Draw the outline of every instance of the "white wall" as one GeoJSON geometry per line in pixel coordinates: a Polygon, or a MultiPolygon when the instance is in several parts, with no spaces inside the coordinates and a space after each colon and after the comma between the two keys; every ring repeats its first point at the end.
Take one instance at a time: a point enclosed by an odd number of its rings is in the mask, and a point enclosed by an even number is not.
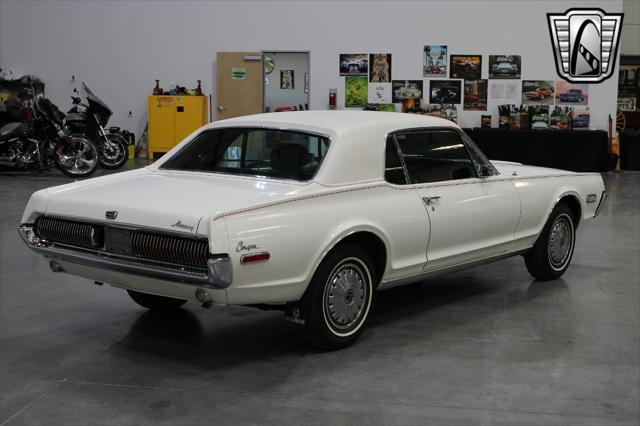
{"type": "Polygon", "coordinates": [[[264,103],[272,112],[279,106],[293,106],[297,107],[308,103],[308,94],[304,92],[304,83],[305,73],[309,73],[309,54],[301,52],[265,52],[265,54],[273,58],[275,66],[272,72],[266,76],[270,79],[270,83],[265,88],[265,95],[264,103]],[[280,89],[280,70],[294,70],[294,89],[280,89]]]}
{"type": "MultiPolygon", "coordinates": [[[[146,122],[146,96],[151,93],[156,77],[166,89],[171,81],[191,87],[201,78],[206,93],[215,93],[215,51],[293,50],[310,51],[311,79],[310,108],[327,109],[329,88],[338,88],[338,105],[343,105],[344,81],[338,74],[338,53],[388,52],[393,54],[393,79],[421,79],[422,47],[426,44],[447,44],[450,53],[483,54],[483,77],[487,76],[487,54],[522,54],[524,79],[557,80],[546,20],[546,12],[562,12],[571,7],[603,7],[609,12],[622,12],[622,0],[602,1],[580,0],[530,1],[480,1],[376,2],[353,1],[331,2],[303,1],[166,2],[136,1],[4,1],[0,3],[0,68],[13,70],[16,74],[31,73],[39,75],[47,84],[47,94],[64,109],[68,106],[72,85],[68,82],[73,74],[77,80],[85,80],[97,95],[105,100],[115,111],[113,124],[132,129],[139,135],[146,122]]],[[[591,127],[607,129],[607,116],[616,112],[617,71],[612,78],[601,84],[590,86],[591,127]]],[[[461,112],[458,119],[462,126],[478,126],[482,112],[461,112]]]]}

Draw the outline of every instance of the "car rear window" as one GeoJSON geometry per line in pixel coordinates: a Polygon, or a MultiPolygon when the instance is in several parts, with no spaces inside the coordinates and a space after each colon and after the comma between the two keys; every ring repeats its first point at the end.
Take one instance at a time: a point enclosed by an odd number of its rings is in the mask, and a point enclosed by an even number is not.
{"type": "Polygon", "coordinates": [[[302,132],[276,129],[252,128],[223,128],[203,131],[181,150],[162,165],[160,169],[209,172],[239,175],[261,176],[302,181],[307,181],[314,177],[328,151],[329,139],[324,136],[302,132]]]}

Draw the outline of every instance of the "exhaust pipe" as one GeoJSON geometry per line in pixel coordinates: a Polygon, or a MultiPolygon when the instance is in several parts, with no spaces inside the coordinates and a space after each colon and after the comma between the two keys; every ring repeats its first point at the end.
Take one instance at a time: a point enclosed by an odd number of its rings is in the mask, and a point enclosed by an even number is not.
{"type": "Polygon", "coordinates": [[[51,270],[54,272],[66,272],[63,267],[59,263],[55,261],[51,261],[49,265],[51,270]]]}
{"type": "Polygon", "coordinates": [[[203,289],[197,289],[195,293],[196,299],[200,302],[201,302],[203,308],[210,309],[213,303],[211,295],[208,292],[203,289]]]}

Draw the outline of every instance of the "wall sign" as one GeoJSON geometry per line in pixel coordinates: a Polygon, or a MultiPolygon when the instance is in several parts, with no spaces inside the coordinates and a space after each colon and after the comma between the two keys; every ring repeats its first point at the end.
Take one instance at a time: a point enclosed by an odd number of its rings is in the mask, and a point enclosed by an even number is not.
{"type": "Polygon", "coordinates": [[[246,68],[232,68],[231,72],[231,76],[232,80],[245,80],[246,78],[247,73],[246,68]]]}

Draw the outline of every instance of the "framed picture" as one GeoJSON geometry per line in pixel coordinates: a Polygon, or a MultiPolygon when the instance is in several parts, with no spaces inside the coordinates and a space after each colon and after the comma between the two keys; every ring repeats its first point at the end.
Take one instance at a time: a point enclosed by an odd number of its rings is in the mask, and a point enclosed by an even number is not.
{"type": "Polygon", "coordinates": [[[398,103],[410,98],[415,99],[419,99],[423,97],[423,80],[392,80],[392,103],[398,103]]]}
{"type": "Polygon", "coordinates": [[[423,76],[442,76],[446,77],[447,73],[447,46],[441,45],[428,45],[423,47],[423,76]]]}
{"type": "Polygon", "coordinates": [[[482,59],[481,55],[450,55],[450,77],[471,80],[477,80],[481,79],[482,59]]]}
{"type": "Polygon", "coordinates": [[[371,54],[369,58],[369,82],[382,83],[391,83],[391,54],[371,54]]]}
{"type": "Polygon", "coordinates": [[[432,104],[461,104],[461,80],[430,80],[430,93],[429,102],[432,104]]]}
{"type": "Polygon", "coordinates": [[[289,89],[293,90],[295,86],[294,75],[294,70],[281,70],[280,73],[280,88],[283,89],[289,89]]]}
{"type": "Polygon", "coordinates": [[[392,103],[392,98],[391,94],[392,90],[392,83],[372,83],[370,82],[368,86],[368,99],[369,103],[382,103],[386,104],[388,103],[392,103]]]}
{"type": "Polygon", "coordinates": [[[572,84],[563,80],[556,82],[555,101],[557,105],[587,105],[589,97],[589,84],[572,84]]]}
{"type": "Polygon", "coordinates": [[[489,55],[489,79],[519,79],[521,76],[522,63],[521,65],[521,56],[517,55],[489,55]]]}
{"type": "Polygon", "coordinates": [[[523,80],[522,85],[521,103],[531,105],[552,105],[554,102],[554,81],[523,80]]]}
{"type": "Polygon", "coordinates": [[[340,68],[340,76],[349,76],[351,75],[360,76],[368,76],[368,54],[339,54],[340,68]]]}
{"type": "Polygon", "coordinates": [[[368,92],[368,82],[366,76],[349,76],[345,78],[345,108],[363,108],[367,102],[368,92]]]}
{"type": "Polygon", "coordinates": [[[488,80],[484,79],[479,80],[464,80],[464,110],[487,111],[487,105],[488,80]]]}

